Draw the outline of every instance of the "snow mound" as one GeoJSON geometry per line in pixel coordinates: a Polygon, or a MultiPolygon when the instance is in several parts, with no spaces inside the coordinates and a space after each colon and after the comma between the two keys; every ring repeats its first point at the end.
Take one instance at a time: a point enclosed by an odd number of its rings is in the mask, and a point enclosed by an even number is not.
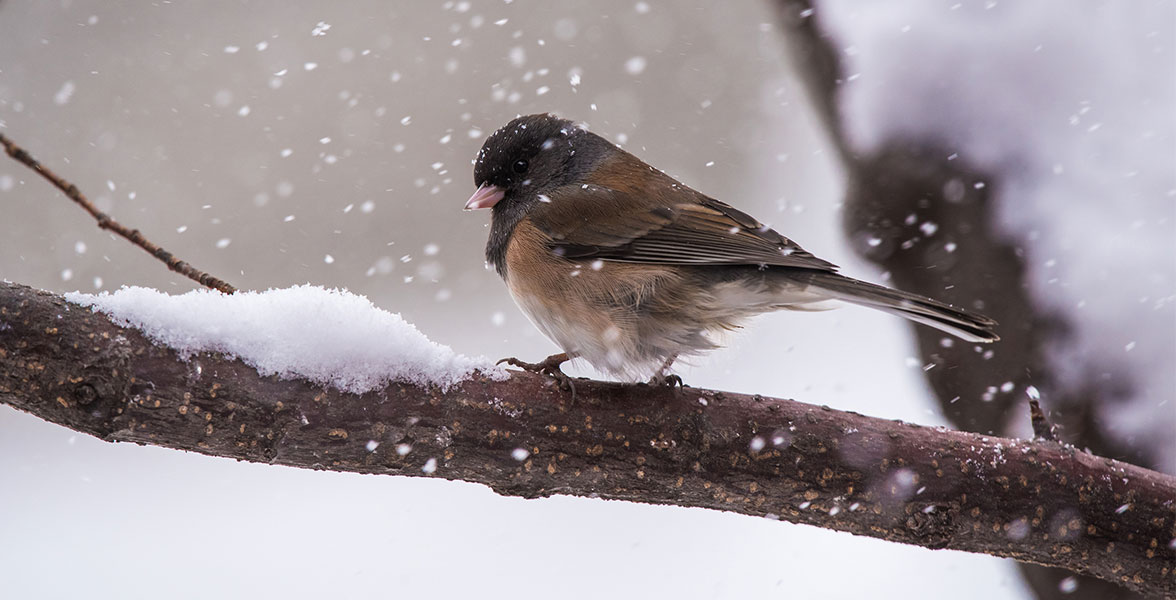
{"type": "Polygon", "coordinates": [[[209,290],[197,290],[174,296],[151,288],[127,287],[112,293],[88,294],[75,292],[64,295],[67,300],[109,315],[115,322],[141,330],[152,341],[175,349],[185,360],[200,352],[219,352],[241,359],[264,376],[297,377],[357,394],[377,390],[394,381],[447,387],[468,378],[476,369],[498,379],[507,375],[484,357],[472,358],[455,353],[449,347],[433,342],[398,315],[378,308],[365,297],[342,290],[304,285],[260,292],[244,291],[229,295],[209,290]]]}

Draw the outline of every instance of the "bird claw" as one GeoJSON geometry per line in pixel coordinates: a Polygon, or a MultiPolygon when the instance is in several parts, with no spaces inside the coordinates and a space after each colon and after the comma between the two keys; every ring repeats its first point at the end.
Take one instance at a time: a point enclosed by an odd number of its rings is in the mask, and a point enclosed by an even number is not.
{"type": "Polygon", "coordinates": [[[649,380],[648,384],[652,386],[660,386],[677,387],[681,388],[686,386],[680,376],[675,374],[656,374],[649,380]]]}
{"type": "Polygon", "coordinates": [[[512,357],[500,359],[496,364],[506,364],[517,367],[529,372],[548,376],[555,380],[560,389],[572,392],[572,399],[574,403],[576,391],[572,378],[562,372],[560,366],[571,358],[565,353],[561,353],[550,356],[538,363],[531,363],[512,357]]]}
{"type": "Polygon", "coordinates": [[[664,386],[672,388],[676,386],[680,388],[685,387],[682,378],[675,374],[668,372],[677,358],[677,354],[673,354],[666,358],[660,367],[648,381],[648,385],[655,386],[664,386]]]}

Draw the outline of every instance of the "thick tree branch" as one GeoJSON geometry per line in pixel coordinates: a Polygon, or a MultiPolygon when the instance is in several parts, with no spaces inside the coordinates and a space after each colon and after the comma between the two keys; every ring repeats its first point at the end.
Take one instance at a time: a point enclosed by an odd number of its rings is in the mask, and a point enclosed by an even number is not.
{"type": "Polygon", "coordinates": [[[946,548],[1004,556],[1085,573],[1155,596],[1174,594],[1176,478],[1054,444],[1012,440],[895,422],[784,400],[704,390],[578,381],[576,404],[542,377],[522,373],[502,382],[478,378],[445,391],[402,384],[358,397],[299,381],[260,377],[252,367],[220,355],[201,355],[186,362],[132,330],[50,293],[6,282],[0,285],[0,401],[103,440],[152,444],[238,459],[307,468],[449,478],[486,484],[501,494],[532,498],[564,494],[717,509],[796,522],[932,548],[946,548]]]}

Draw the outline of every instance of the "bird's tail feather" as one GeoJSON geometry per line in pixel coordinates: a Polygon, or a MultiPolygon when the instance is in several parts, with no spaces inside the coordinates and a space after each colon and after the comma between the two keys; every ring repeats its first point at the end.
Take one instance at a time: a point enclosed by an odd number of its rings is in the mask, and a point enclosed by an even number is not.
{"type": "Polygon", "coordinates": [[[986,343],[997,341],[999,337],[994,331],[995,321],[985,316],[948,305],[933,299],[865,282],[834,273],[814,273],[810,284],[826,292],[834,299],[884,311],[949,333],[966,341],[986,343]]]}

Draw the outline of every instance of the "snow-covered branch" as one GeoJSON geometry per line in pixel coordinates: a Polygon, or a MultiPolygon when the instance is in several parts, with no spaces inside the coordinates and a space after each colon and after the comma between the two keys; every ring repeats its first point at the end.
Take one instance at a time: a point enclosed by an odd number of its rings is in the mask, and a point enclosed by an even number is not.
{"type": "Polygon", "coordinates": [[[1052,443],[1013,440],[894,422],[791,401],[706,390],[578,381],[576,403],[542,377],[519,372],[508,379],[473,376],[446,386],[396,382],[359,395],[299,379],[263,375],[241,360],[214,353],[198,353],[184,360],[176,350],[152,342],[140,331],[49,293],[5,282],[0,285],[0,401],[78,431],[106,440],[158,445],[236,459],[317,469],[445,478],[486,484],[501,494],[532,498],[564,494],[714,509],[819,526],[908,544],[991,554],[1086,573],[1156,597],[1173,594],[1176,560],[1176,478],[1052,443]]]}

